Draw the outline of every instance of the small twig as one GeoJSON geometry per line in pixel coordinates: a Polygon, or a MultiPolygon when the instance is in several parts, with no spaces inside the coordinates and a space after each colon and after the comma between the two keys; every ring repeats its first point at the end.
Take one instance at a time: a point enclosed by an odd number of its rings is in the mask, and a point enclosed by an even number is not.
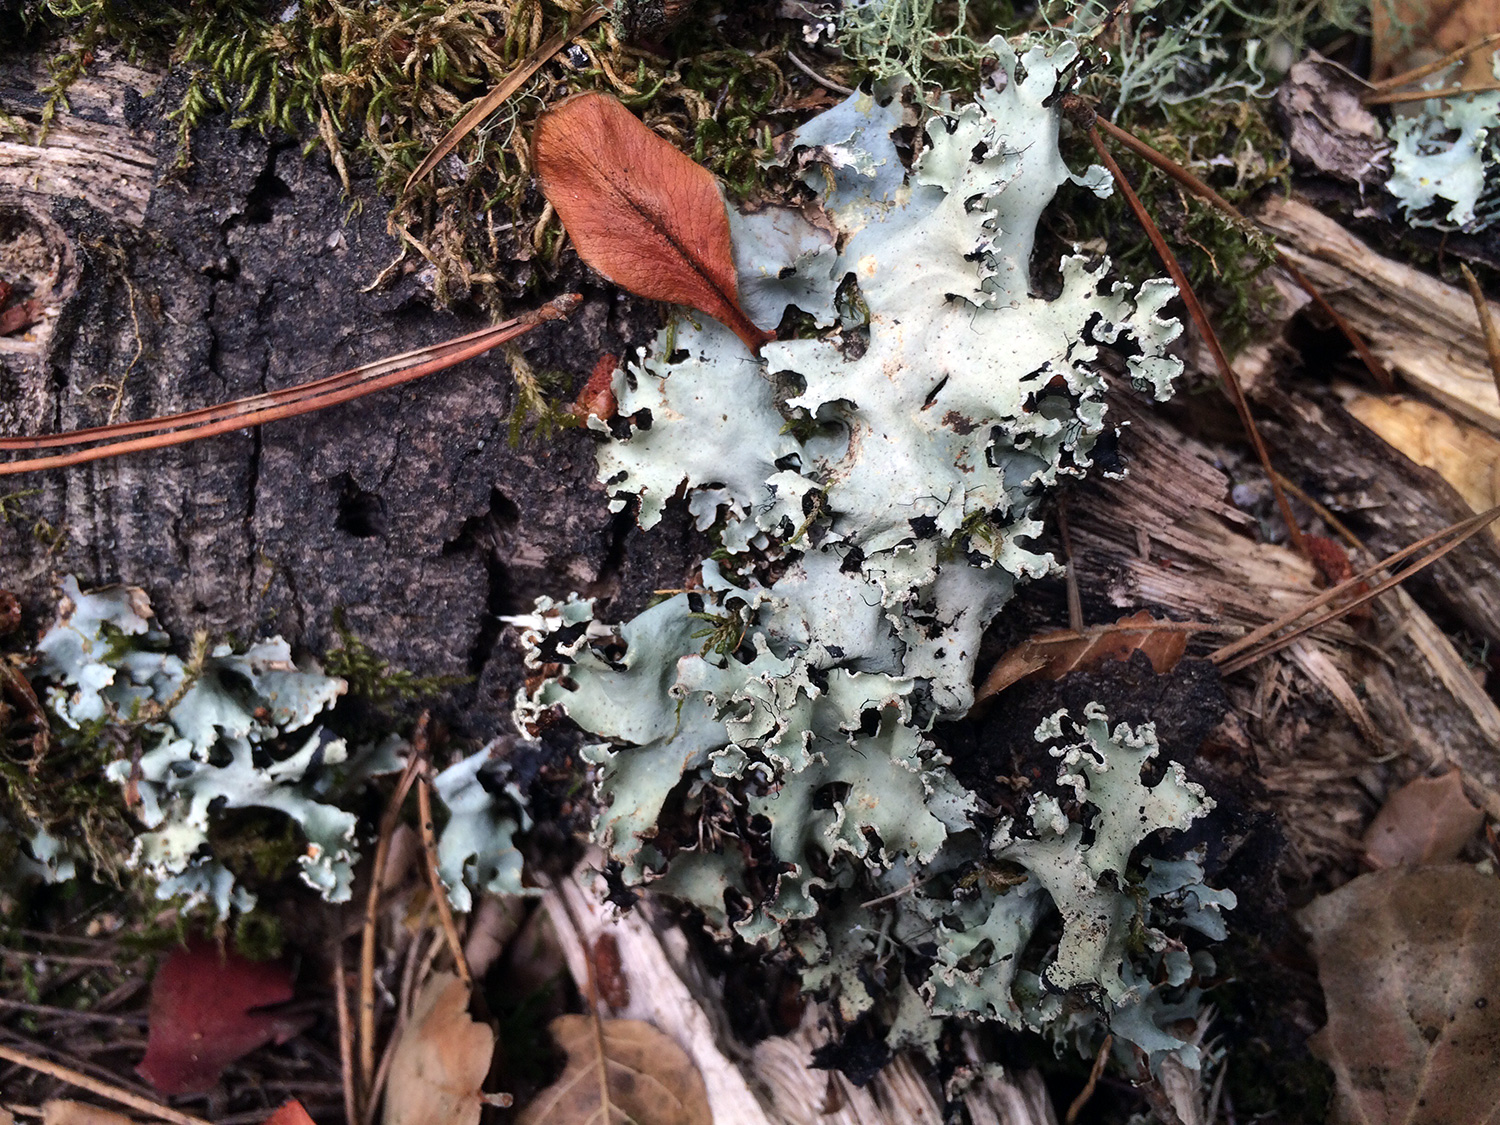
{"type": "Polygon", "coordinates": [[[1082,1111],[1093,1095],[1109,1056],[1113,1043],[1113,1034],[1107,1034],[1098,1051],[1085,1086],[1069,1106],[1065,1118],[1065,1125],[1074,1125],[1082,1111]]]}
{"type": "Polygon", "coordinates": [[[1226,392],[1237,413],[1271,485],[1294,545],[1301,554],[1306,555],[1304,537],[1284,492],[1277,481],[1270,457],[1236,376],[1200,303],[1180,265],[1122,171],[1104,144],[1095,125],[1090,123],[1088,130],[1090,141],[1115,180],[1174,282],[1218,369],[1226,392]]]}
{"type": "Polygon", "coordinates": [[[175,1110],[83,1073],[50,1061],[34,1057],[9,1046],[0,1045],[0,1058],[64,1082],[174,1125],[211,1125],[203,1119],[175,1110]]]}
{"type": "Polygon", "coordinates": [[[855,93],[854,89],[838,83],[821,75],[789,49],[786,53],[788,58],[796,68],[819,85],[831,91],[845,95],[851,95],[855,93]]]}
{"type": "Polygon", "coordinates": [[[1473,42],[1460,47],[1432,62],[1371,84],[1373,90],[1379,91],[1397,88],[1422,79],[1441,70],[1465,57],[1500,41],[1500,30],[1486,35],[1473,42]]]}
{"type": "Polygon", "coordinates": [[[1497,329],[1484,293],[1476,277],[1466,264],[1460,263],[1460,270],[1466,282],[1484,336],[1487,354],[1492,374],[1498,393],[1500,393],[1500,333],[1497,329]]]}
{"type": "Polygon", "coordinates": [[[1081,633],[1085,627],[1078,582],[1075,569],[1067,516],[1067,499],[1064,495],[1059,498],[1057,509],[1057,518],[1065,562],[1065,585],[1070,628],[1075,632],[1081,633]]]}
{"type": "Polygon", "coordinates": [[[419,756],[412,752],[382,819],[371,871],[371,885],[367,896],[361,945],[358,1053],[358,1104],[367,1107],[374,1078],[375,1062],[375,991],[374,984],[377,922],[382,874],[389,851],[391,838],[400,819],[401,809],[422,764],[419,756]]]}
{"type": "Polygon", "coordinates": [[[1365,106],[1408,103],[1436,99],[1450,99],[1472,94],[1500,90],[1500,81],[1487,81],[1470,86],[1458,85],[1451,87],[1426,90],[1381,92],[1367,95],[1360,99],[1365,106]]]}
{"type": "Polygon", "coordinates": [[[335,939],[333,979],[339,1038],[340,1067],[345,1115],[347,1125],[357,1125],[359,1120],[357,1095],[353,1062],[354,1049],[352,1024],[348,1002],[344,955],[344,934],[341,927],[335,939]]]}
{"type": "Polygon", "coordinates": [[[0,997],[0,1008],[36,1014],[60,1017],[66,1020],[92,1021],[137,1026],[144,1025],[147,1021],[145,1016],[129,1016],[103,1012],[80,1010],[11,1000],[0,997]]]}
{"type": "Polygon", "coordinates": [[[418,779],[419,818],[429,881],[443,934],[455,963],[456,971],[466,986],[472,987],[473,981],[455,923],[446,888],[438,871],[438,860],[429,784],[425,778],[418,779]]]}

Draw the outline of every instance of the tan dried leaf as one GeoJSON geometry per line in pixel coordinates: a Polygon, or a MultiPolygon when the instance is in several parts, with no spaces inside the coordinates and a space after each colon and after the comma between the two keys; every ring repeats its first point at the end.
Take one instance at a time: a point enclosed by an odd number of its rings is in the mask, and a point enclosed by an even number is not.
{"type": "Polygon", "coordinates": [[[1376,868],[1452,862],[1483,824],[1484,812],[1470,802],[1464,791],[1461,771],[1454,769],[1437,778],[1417,778],[1391,794],[1368,828],[1364,838],[1367,860],[1376,868]]]}
{"type": "Polygon", "coordinates": [[[976,693],[976,704],[1026,678],[1042,678],[1056,680],[1073,671],[1095,669],[1107,662],[1128,660],[1133,652],[1140,651],[1150,659],[1153,668],[1159,675],[1171,671],[1183,657],[1190,633],[1203,626],[1155,619],[1148,611],[1140,611],[1113,624],[1080,631],[1059,630],[1038,635],[1013,648],[1001,657],[976,693]]]}
{"type": "Polygon", "coordinates": [[[83,1102],[64,1099],[50,1099],[42,1104],[42,1125],[136,1125],[133,1119],[126,1115],[83,1102]]]}
{"type": "Polygon", "coordinates": [[[481,1088],[489,1071],[495,1047],[495,1035],[489,1027],[473,1020],[468,1014],[469,988],[454,973],[435,973],[426,981],[413,1006],[412,1016],[402,1032],[390,1068],[383,1117],[384,1125],[478,1125],[482,1104],[481,1088]]]}
{"type": "Polygon", "coordinates": [[[1338,1083],[1332,1122],[1366,1125],[1494,1124],[1500,1121],[1500,934],[1500,880],[1463,864],[1397,869],[1366,874],[1313,902],[1299,917],[1311,933],[1328,1015],[1328,1024],[1309,1041],[1314,1053],[1331,1067],[1338,1083]]]}
{"type": "Polygon", "coordinates": [[[714,1125],[703,1078],[684,1051],[672,1039],[648,1023],[634,1020],[601,1020],[579,1015],[566,1015],[554,1020],[548,1029],[567,1055],[567,1067],[556,1083],[540,1093],[522,1113],[519,1125],[676,1125],[714,1125]]]}

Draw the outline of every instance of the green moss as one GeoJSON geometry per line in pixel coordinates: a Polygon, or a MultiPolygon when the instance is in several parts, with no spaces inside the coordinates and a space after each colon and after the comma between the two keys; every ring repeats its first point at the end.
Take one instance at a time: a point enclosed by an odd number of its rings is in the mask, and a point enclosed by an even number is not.
{"type": "Polygon", "coordinates": [[[433,697],[469,682],[470,678],[463,676],[440,676],[420,677],[408,670],[393,665],[373,650],[347,627],[342,611],[335,611],[334,624],[340,638],[340,646],[330,650],[324,656],[323,664],[325,673],[346,679],[350,696],[376,707],[407,703],[433,697]]]}
{"type": "Polygon", "coordinates": [[[615,93],[661,132],[725,179],[735,192],[750,192],[760,183],[776,107],[789,91],[773,50],[731,42],[711,3],[699,4],[662,55],[622,41],[606,19],[579,40],[579,49],[553,59],[466,139],[437,172],[404,192],[409,175],[473,102],[589,7],[583,0],[461,0],[303,0],[293,5],[252,0],[40,0],[28,8],[34,24],[73,43],[53,60],[47,120],[66,104],[67,89],[102,47],[169,60],[187,82],[168,115],[179,128],[179,165],[191,162],[192,130],[213,113],[228,112],[236,126],[305,137],[309,148],[324,147],[338,170],[372,171],[378,191],[394,201],[389,222],[411,252],[434,264],[440,300],[468,297],[497,310],[539,277],[535,270],[498,269],[498,263],[554,258],[561,244],[559,224],[533,188],[528,141],[536,114],[570,93],[597,88],[615,93]]]}

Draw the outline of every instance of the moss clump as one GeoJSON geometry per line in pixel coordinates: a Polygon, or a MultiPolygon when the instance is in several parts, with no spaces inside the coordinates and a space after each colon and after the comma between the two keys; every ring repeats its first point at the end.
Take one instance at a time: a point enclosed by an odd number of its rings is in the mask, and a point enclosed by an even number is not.
{"type": "Polygon", "coordinates": [[[399,704],[408,704],[421,699],[433,697],[469,682],[469,676],[438,676],[420,677],[408,670],[394,666],[372,649],[347,627],[342,612],[335,612],[334,622],[341,644],[325,653],[323,663],[326,674],[343,678],[348,684],[347,696],[376,708],[399,704]]]}
{"type": "Polygon", "coordinates": [[[169,60],[188,80],[178,103],[168,112],[179,128],[179,161],[191,161],[192,129],[213,112],[229,112],[237,126],[304,136],[310,149],[322,145],[348,185],[349,168],[373,170],[377,190],[394,200],[389,222],[408,252],[434,265],[439,300],[469,297],[496,310],[536,279],[535,271],[496,268],[498,264],[553,256],[561,242],[558,222],[531,186],[530,133],[536,114],[568,94],[590,89],[613,92],[648,122],[743,193],[759,184],[776,105],[789,93],[774,51],[760,38],[746,45],[730,41],[730,30],[751,24],[727,5],[728,19],[715,19],[708,3],[673,34],[666,54],[621,40],[610,20],[601,21],[547,64],[474,132],[434,174],[404,191],[409,175],[470,106],[553,36],[577,24],[592,6],[585,0],[296,0],[226,0],[32,0],[26,10],[34,27],[69,39],[73,45],[53,60],[47,122],[66,102],[67,89],[102,47],[169,60]]]}

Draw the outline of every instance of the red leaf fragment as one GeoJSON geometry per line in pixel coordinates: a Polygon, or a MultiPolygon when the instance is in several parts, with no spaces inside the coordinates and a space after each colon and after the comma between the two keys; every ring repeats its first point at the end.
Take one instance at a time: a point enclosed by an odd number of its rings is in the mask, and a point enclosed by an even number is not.
{"type": "Polygon", "coordinates": [[[315,1125],[315,1123],[298,1099],[291,1099],[278,1108],[264,1123],[264,1125],[315,1125]]]}
{"type": "Polygon", "coordinates": [[[152,983],[147,1051],[136,1071],[163,1094],[172,1095],[205,1091],[215,1085],[225,1066],[270,1041],[283,1042],[299,1032],[306,1022],[263,1010],[293,998],[292,975],[282,963],[254,962],[207,941],[195,940],[172,953],[160,967],[152,983]]]}
{"type": "Polygon", "coordinates": [[[28,329],[42,318],[43,306],[41,302],[29,299],[0,312],[0,336],[9,336],[28,329]]]}
{"type": "Polygon", "coordinates": [[[754,352],[773,336],[754,326],[739,305],[727,212],[712,175],[645,125],[614,97],[590,92],[567,98],[538,119],[531,146],[542,191],[555,209],[584,262],[620,286],[646,298],[687,305],[724,323],[754,352]]]}
{"type": "Polygon", "coordinates": [[[630,1002],[629,984],[624,968],[618,943],[614,936],[607,932],[601,932],[595,942],[593,953],[595,980],[599,997],[607,1003],[612,1010],[619,1011],[628,1007],[630,1002]]]}
{"type": "Polygon", "coordinates": [[[992,669],[976,693],[976,704],[1029,677],[1057,680],[1074,671],[1095,669],[1110,661],[1127,661],[1136,650],[1147,656],[1158,675],[1170,672],[1184,656],[1189,634],[1205,626],[1154,619],[1149,612],[1140,611],[1113,624],[1075,632],[1071,630],[1057,630],[1035,636],[1005,653],[992,669]]]}
{"type": "Polygon", "coordinates": [[[1437,778],[1417,778],[1391,794],[1368,828],[1364,838],[1367,861],[1375,868],[1450,862],[1457,859],[1464,846],[1476,835],[1484,820],[1484,812],[1472,804],[1464,793],[1461,771],[1454,769],[1437,778]]]}
{"type": "Polygon", "coordinates": [[[596,416],[606,422],[615,416],[617,404],[612,388],[613,375],[620,362],[614,354],[606,353],[599,357],[587,381],[568,411],[585,423],[590,416],[596,416]]]}

